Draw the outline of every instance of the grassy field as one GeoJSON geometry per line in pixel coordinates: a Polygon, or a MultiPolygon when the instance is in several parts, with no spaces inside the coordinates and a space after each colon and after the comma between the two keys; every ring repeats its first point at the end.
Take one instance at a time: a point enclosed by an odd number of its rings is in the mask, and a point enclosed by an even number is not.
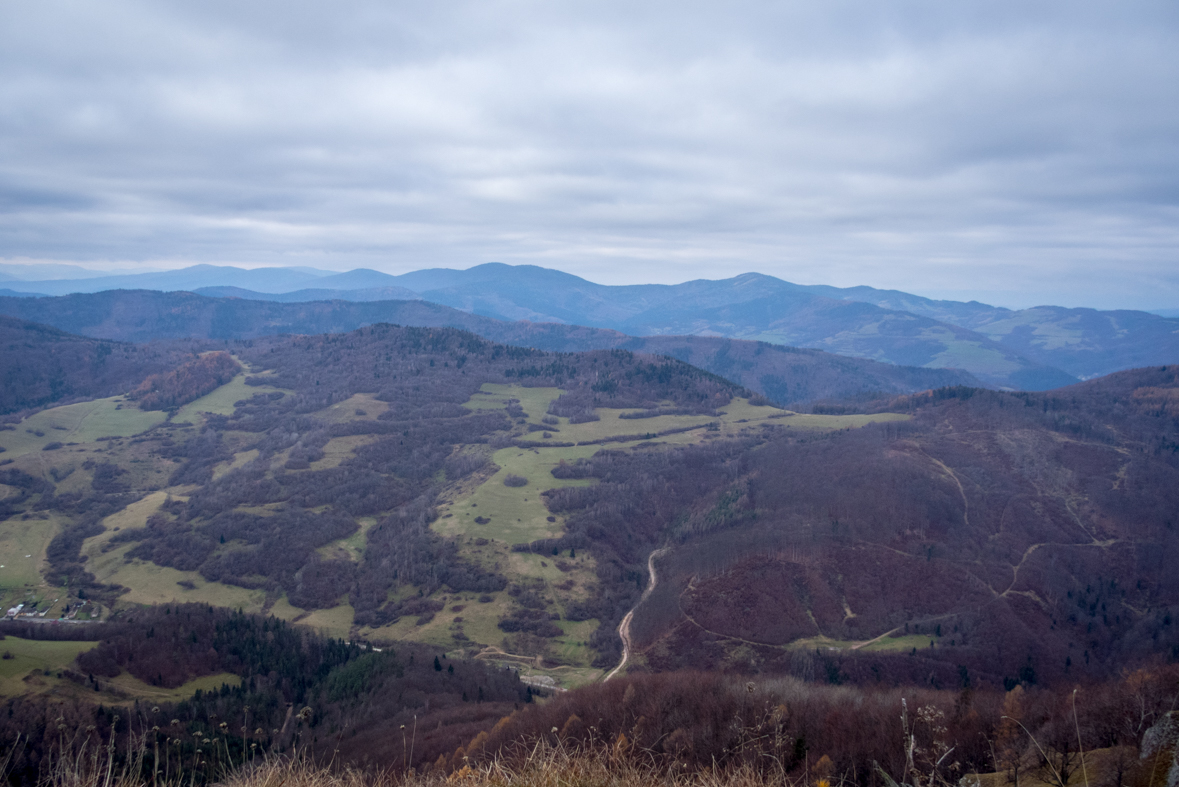
{"type": "MultiPolygon", "coordinates": [[[[558,464],[592,456],[601,449],[628,450],[642,443],[661,445],[685,445],[766,427],[803,430],[830,430],[857,427],[875,421],[904,420],[908,415],[842,416],[802,415],[767,406],[754,406],[744,399],[735,399],[716,416],[669,415],[640,419],[620,418],[627,410],[598,408],[599,421],[573,425],[560,417],[550,442],[587,442],[622,436],[634,438],[626,441],[546,448],[541,431],[522,437],[533,445],[500,449],[491,456],[498,469],[477,485],[465,487],[445,499],[431,528],[440,535],[455,538],[464,559],[497,568],[512,580],[541,579],[550,594],[564,602],[585,596],[596,580],[592,555],[560,556],[510,552],[507,546],[560,535],[564,528],[563,517],[550,515],[539,496],[544,491],[562,486],[594,484],[594,479],[559,480],[550,473],[558,464]],[[523,477],[529,482],[523,487],[508,487],[502,482],[510,474],[523,477]],[[692,430],[658,437],[656,433],[686,428],[692,430]],[[477,545],[473,539],[488,539],[490,544],[477,545]],[[552,586],[562,584],[558,593],[552,586]]],[[[495,624],[511,611],[511,599],[501,592],[491,603],[469,605],[460,613],[443,612],[422,627],[413,619],[404,619],[371,635],[430,642],[442,646],[453,645],[456,616],[470,642],[486,646],[499,646],[505,635],[495,624]]],[[[468,408],[481,410],[504,408],[509,400],[517,399],[532,423],[539,423],[560,389],[487,384],[465,404],[468,408]]],[[[553,657],[585,668],[591,655],[583,644],[598,625],[597,621],[561,622],[566,634],[551,641],[553,657]]]]}
{"type": "Polygon", "coordinates": [[[348,559],[358,562],[362,559],[366,543],[367,533],[378,521],[378,517],[361,517],[356,520],[360,526],[359,530],[349,537],[332,542],[322,547],[317,551],[320,555],[326,558],[348,559]]]}
{"type": "Polygon", "coordinates": [[[931,642],[936,644],[941,638],[935,635],[914,634],[896,637],[884,637],[864,645],[857,641],[838,640],[820,636],[796,640],[784,646],[791,650],[813,650],[817,649],[850,650],[854,648],[863,652],[889,652],[898,653],[909,652],[915,647],[918,651],[929,648],[931,642]]]}
{"type": "Polygon", "coordinates": [[[0,445],[5,448],[4,458],[15,458],[34,451],[40,451],[51,442],[72,443],[92,443],[99,437],[116,436],[125,437],[140,433],[164,421],[166,417],[162,411],[140,411],[133,404],[124,402],[123,397],[111,397],[41,411],[19,422],[14,431],[0,431],[0,445]]]}
{"type": "Polygon", "coordinates": [[[0,591],[39,587],[43,584],[42,571],[44,565],[46,549],[61,527],[58,517],[53,512],[44,512],[26,520],[21,517],[13,517],[0,523],[0,591]]]}
{"type": "Polygon", "coordinates": [[[330,469],[339,465],[344,461],[352,456],[356,448],[380,440],[381,435],[351,435],[331,438],[323,447],[324,457],[310,464],[310,468],[314,470],[330,469]]]}
{"type": "Polygon", "coordinates": [[[102,548],[108,543],[115,533],[125,529],[140,528],[144,527],[148,518],[168,499],[168,493],[159,491],[147,495],[109,516],[103,520],[104,532],[85,540],[79,552],[91,562],[91,568],[104,559],[102,548]]]}
{"type": "Polygon", "coordinates": [[[180,408],[171,420],[175,423],[185,423],[198,424],[202,413],[210,413],[222,415],[231,415],[235,409],[235,402],[250,398],[256,394],[273,392],[281,390],[268,385],[256,386],[246,385],[245,378],[253,373],[247,371],[239,374],[232,380],[200,398],[180,408]]]}
{"type": "Polygon", "coordinates": [[[24,680],[31,672],[47,670],[52,674],[64,669],[71,668],[78,654],[94,648],[98,642],[57,642],[21,639],[7,636],[0,644],[0,652],[12,657],[0,659],[0,695],[13,696],[28,693],[31,681],[24,680]]]}
{"type": "Polygon", "coordinates": [[[116,677],[103,682],[131,695],[133,699],[141,699],[159,702],[178,702],[192,697],[197,690],[208,691],[219,690],[223,684],[235,687],[241,684],[240,676],[230,673],[220,673],[196,678],[178,687],[169,689],[148,684],[125,672],[116,677]]]}
{"type": "MultiPolygon", "coordinates": [[[[236,609],[240,608],[247,612],[260,612],[265,604],[265,591],[252,590],[205,580],[198,572],[179,570],[136,559],[126,562],[125,555],[135,544],[126,544],[103,554],[99,551],[88,564],[88,568],[100,582],[119,584],[129,589],[119,597],[119,604],[156,604],[168,602],[195,602],[236,609]],[[192,589],[179,585],[181,581],[192,583],[192,589]]],[[[89,538],[86,549],[90,550],[89,538]]],[[[94,540],[104,538],[97,535],[94,540]]]]}
{"type": "Polygon", "coordinates": [[[298,624],[312,629],[326,636],[348,639],[354,618],[354,610],[350,603],[344,603],[332,608],[313,610],[300,620],[298,624]]]}
{"type": "Polygon", "coordinates": [[[474,395],[464,406],[473,409],[503,409],[508,399],[518,399],[522,408],[529,419],[538,423],[545,414],[551,402],[563,393],[562,389],[540,387],[530,388],[517,385],[489,384],[482,385],[480,392],[474,395]]]}
{"type": "Polygon", "coordinates": [[[553,478],[550,471],[560,462],[590,456],[597,451],[594,447],[539,449],[525,449],[510,447],[495,452],[491,460],[501,468],[471,493],[460,497],[439,508],[440,517],[432,527],[438,534],[450,536],[466,535],[497,539],[512,544],[558,535],[563,530],[560,522],[547,522],[548,512],[540,498],[541,492],[560,486],[593,484],[594,480],[561,480],[553,478]],[[529,483],[522,487],[507,487],[503,481],[510,473],[527,478],[529,483]],[[490,519],[486,524],[475,523],[478,517],[490,519]]]}
{"type": "Polygon", "coordinates": [[[239,676],[227,673],[199,677],[179,687],[170,689],[152,686],[125,672],[112,679],[103,679],[104,691],[97,692],[57,676],[62,670],[73,669],[75,660],[78,655],[97,646],[98,642],[60,642],[29,640],[7,636],[0,644],[0,650],[5,656],[0,662],[0,696],[14,696],[32,693],[50,693],[67,696],[81,696],[107,704],[121,704],[140,699],[158,701],[179,701],[191,697],[198,689],[207,691],[220,688],[222,684],[239,685],[241,681],[239,676]],[[107,691],[106,686],[113,687],[116,691],[107,691]]]}
{"type": "Polygon", "coordinates": [[[228,473],[245,465],[257,458],[260,455],[258,449],[254,449],[235,453],[232,460],[218,464],[214,469],[213,474],[214,481],[219,479],[228,473]]]}
{"type": "Polygon", "coordinates": [[[932,361],[924,365],[929,368],[968,368],[976,373],[981,372],[985,374],[1004,375],[1010,374],[1019,370],[1021,364],[1006,357],[1001,351],[971,342],[959,340],[948,332],[943,336],[937,335],[936,339],[945,343],[945,349],[937,354],[932,361]]]}
{"type": "MultiPolygon", "coordinates": [[[[587,442],[625,435],[626,441],[559,447],[545,447],[541,431],[524,437],[537,446],[503,448],[490,455],[495,467],[444,492],[433,531],[455,540],[464,559],[495,568],[514,582],[538,582],[552,609],[563,616],[565,603],[587,596],[596,581],[593,554],[559,555],[510,552],[511,545],[562,534],[564,518],[549,514],[540,497],[543,491],[563,486],[593,485],[594,479],[556,479],[550,473],[558,464],[590,457],[603,448],[629,450],[644,442],[653,451],[662,445],[684,445],[766,427],[807,430],[842,429],[906,416],[802,416],[735,398],[718,416],[665,416],[643,419],[621,419],[626,410],[598,409],[599,421],[577,425],[559,418],[550,442],[587,442]],[[510,473],[527,479],[525,487],[507,487],[503,482],[510,473]],[[657,438],[654,433],[687,428],[691,430],[657,438]]],[[[119,605],[191,601],[258,612],[268,607],[264,592],[204,581],[201,575],[125,558],[131,543],[103,552],[114,533],[142,526],[168,497],[167,491],[154,491],[104,520],[105,532],[84,542],[82,552],[98,581],[127,586],[119,605]]],[[[117,407],[123,402],[116,398],[49,410],[30,419],[30,431],[0,433],[0,439],[24,446],[27,462],[58,466],[67,461],[79,466],[87,457],[83,447],[41,453],[38,449],[51,440],[73,434],[80,443],[110,435],[130,436],[160,421],[164,415],[117,407]]],[[[479,649],[503,644],[505,635],[496,625],[515,605],[506,592],[492,594],[490,603],[478,603],[477,594],[455,594],[440,590],[434,597],[446,606],[431,621],[419,626],[415,616],[363,634],[376,639],[411,639],[451,649],[479,649]]],[[[39,587],[44,550],[60,524],[55,520],[28,519],[0,523],[0,590],[11,588],[12,602],[50,599],[53,589],[39,587]]],[[[502,409],[515,398],[533,423],[539,423],[560,389],[485,384],[465,405],[471,409],[502,409]]],[[[239,400],[278,389],[267,386],[245,386],[246,373],[181,409],[172,420],[197,425],[203,413],[231,413],[239,400]]],[[[308,611],[292,607],[284,597],[269,607],[271,614],[337,637],[349,637],[355,613],[347,603],[329,609],[308,611]]],[[[166,468],[129,441],[117,440],[98,445],[104,455],[127,469],[134,488],[142,488],[166,468]]],[[[550,657],[585,671],[591,654],[585,644],[598,622],[560,622],[564,634],[550,641],[550,657]]],[[[388,407],[370,394],[359,394],[320,411],[316,416],[333,423],[375,418],[388,407]]],[[[324,556],[362,560],[366,533],[381,517],[364,517],[359,533],[321,548],[324,556]]],[[[337,466],[376,435],[330,439],[315,469],[337,466]]],[[[225,442],[238,453],[215,469],[217,478],[257,457],[256,450],[243,450],[255,436],[227,432],[225,442]]],[[[79,468],[65,481],[83,487],[89,484],[89,473],[79,468]]],[[[911,648],[891,639],[878,647],[911,648]]]]}
{"type": "Polygon", "coordinates": [[[316,417],[329,423],[341,423],[361,419],[375,419],[388,409],[388,403],[376,399],[374,394],[368,393],[354,394],[348,399],[330,406],[315,413],[316,417]],[[364,412],[358,415],[358,410],[364,412]]]}
{"type": "Polygon", "coordinates": [[[350,604],[344,603],[332,608],[309,611],[291,605],[284,594],[268,610],[269,615],[312,629],[325,636],[348,639],[350,635],[354,617],[354,610],[350,604]]]}

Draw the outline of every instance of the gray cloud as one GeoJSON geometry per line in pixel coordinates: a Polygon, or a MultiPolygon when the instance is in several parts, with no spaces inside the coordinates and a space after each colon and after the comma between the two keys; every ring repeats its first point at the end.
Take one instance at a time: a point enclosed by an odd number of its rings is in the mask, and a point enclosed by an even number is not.
{"type": "Polygon", "coordinates": [[[0,256],[90,262],[297,264],[344,269],[363,265],[396,272],[427,266],[465,267],[492,259],[557,267],[603,282],[674,281],[757,270],[804,283],[865,284],[1020,305],[1043,302],[1152,308],[1179,305],[1179,13],[1173,3],[866,2],[794,3],[550,3],[494,1],[441,4],[181,4],[62,2],[0,5],[0,256]]]}

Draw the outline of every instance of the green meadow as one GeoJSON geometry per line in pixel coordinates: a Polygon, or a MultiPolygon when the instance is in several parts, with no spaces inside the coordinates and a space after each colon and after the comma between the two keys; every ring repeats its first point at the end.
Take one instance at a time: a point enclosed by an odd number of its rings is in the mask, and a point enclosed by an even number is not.
{"type": "Polygon", "coordinates": [[[245,384],[246,377],[253,374],[247,370],[239,374],[229,382],[201,397],[181,407],[172,418],[173,423],[186,423],[195,424],[199,422],[201,413],[209,413],[223,415],[232,415],[237,401],[249,399],[257,394],[276,392],[282,390],[269,385],[253,386],[245,384]]]}
{"type": "Polygon", "coordinates": [[[0,445],[5,448],[4,458],[16,458],[35,451],[41,451],[50,443],[91,443],[102,437],[128,437],[145,431],[166,420],[165,413],[158,411],[142,411],[121,397],[109,397],[40,411],[16,424],[14,431],[0,431],[0,445]]]}

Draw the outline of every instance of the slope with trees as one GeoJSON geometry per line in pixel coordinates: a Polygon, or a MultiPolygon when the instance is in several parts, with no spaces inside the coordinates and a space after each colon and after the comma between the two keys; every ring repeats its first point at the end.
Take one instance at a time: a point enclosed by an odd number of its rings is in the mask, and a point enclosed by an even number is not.
{"type": "Polygon", "coordinates": [[[618,348],[637,352],[669,355],[730,379],[781,404],[797,408],[816,400],[846,399],[871,393],[891,394],[952,385],[979,385],[979,381],[967,372],[890,364],[759,342],[696,336],[631,337],[616,331],[553,323],[505,322],[418,300],[348,303],[343,301],[286,303],[228,298],[208,298],[188,293],[160,293],[148,291],[115,291],[39,299],[0,299],[0,311],[49,323],[63,330],[93,337],[138,342],[163,339],[247,339],[284,333],[309,334],[350,331],[363,326],[383,322],[421,327],[448,327],[468,330],[492,341],[556,352],[574,352],[618,348]]]}

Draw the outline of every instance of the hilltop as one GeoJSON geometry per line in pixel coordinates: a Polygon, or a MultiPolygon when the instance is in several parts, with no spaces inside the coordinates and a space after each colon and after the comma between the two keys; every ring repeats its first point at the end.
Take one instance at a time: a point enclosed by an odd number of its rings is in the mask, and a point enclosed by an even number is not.
{"type": "Polygon", "coordinates": [[[106,292],[37,299],[0,298],[0,312],[40,322],[83,336],[129,342],[155,342],[178,339],[212,340],[247,339],[280,334],[315,334],[344,332],[379,323],[465,329],[495,342],[556,352],[576,352],[605,349],[625,349],[635,352],[669,355],[735,381],[784,405],[802,408],[816,401],[908,392],[950,385],[981,385],[972,375],[956,370],[907,367],[764,343],[709,337],[632,337],[615,331],[554,323],[506,322],[419,300],[348,302],[336,300],[291,303],[198,296],[190,293],[162,293],[144,290],[106,292]]]}
{"type": "Polygon", "coordinates": [[[395,276],[364,268],[341,274],[304,268],[242,269],[204,265],[177,271],[25,281],[34,272],[24,267],[6,280],[7,295],[89,293],[115,289],[192,290],[205,295],[285,302],[423,300],[498,320],[544,322],[590,326],[641,336],[680,334],[759,340],[791,346],[803,346],[903,365],[965,369],[994,386],[1042,390],[1138,366],[1179,361],[1175,315],[1128,310],[1105,311],[1044,305],[1018,311],[981,303],[934,300],[899,291],[860,286],[799,285],[754,272],[723,280],[700,280],[674,285],[606,286],[551,269],[490,263],[464,270],[430,269],[395,276]]]}

